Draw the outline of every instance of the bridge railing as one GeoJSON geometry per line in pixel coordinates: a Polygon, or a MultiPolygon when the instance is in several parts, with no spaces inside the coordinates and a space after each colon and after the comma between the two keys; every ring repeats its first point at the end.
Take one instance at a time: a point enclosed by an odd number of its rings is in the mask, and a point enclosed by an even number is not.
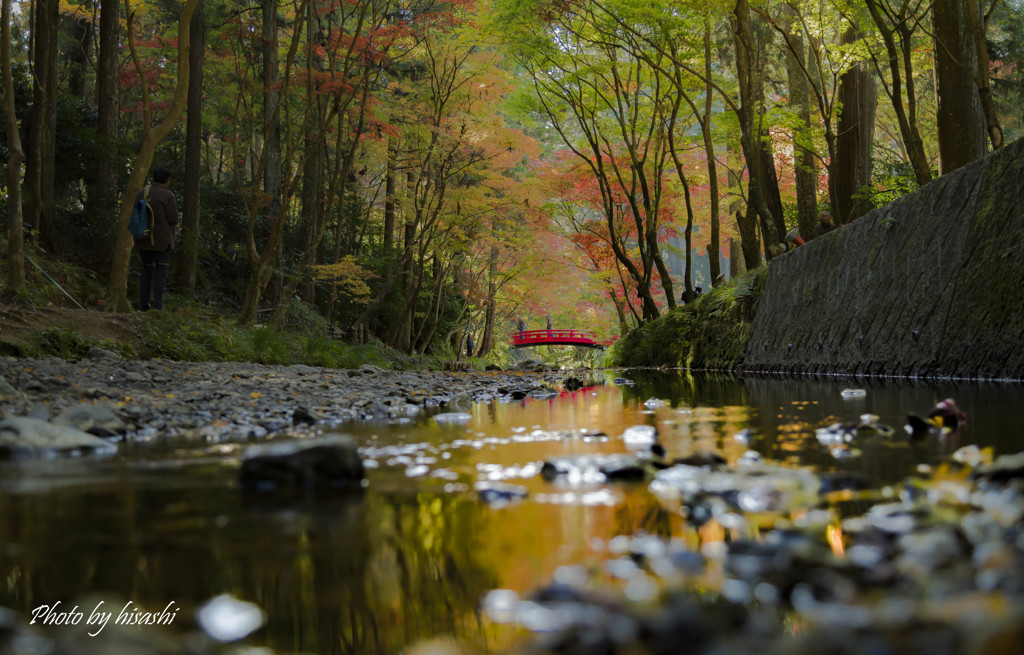
{"type": "Polygon", "coordinates": [[[548,343],[576,343],[588,345],[597,344],[596,337],[591,333],[573,329],[565,330],[551,329],[553,330],[540,330],[518,331],[513,333],[512,341],[514,346],[541,345],[548,343]]]}

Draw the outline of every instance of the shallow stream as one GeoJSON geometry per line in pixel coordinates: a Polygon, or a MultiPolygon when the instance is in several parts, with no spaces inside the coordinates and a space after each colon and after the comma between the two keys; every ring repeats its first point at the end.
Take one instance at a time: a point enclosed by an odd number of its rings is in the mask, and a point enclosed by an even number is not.
{"type": "MultiPolygon", "coordinates": [[[[1024,390],[1019,385],[949,382],[899,382],[715,377],[628,371],[603,374],[597,385],[549,398],[474,405],[468,423],[442,425],[428,416],[393,424],[356,424],[337,427],[357,438],[369,466],[363,494],[317,499],[252,498],[242,494],[236,482],[240,456],[247,444],[168,441],[139,445],[112,459],[5,464],[0,471],[0,604],[26,614],[39,605],[101,594],[159,611],[172,601],[180,611],[176,624],[187,628],[198,605],[224,592],[265,609],[267,624],[248,640],[279,653],[394,653],[422,640],[452,635],[482,651],[500,651],[524,636],[521,628],[495,622],[479,605],[489,590],[506,589],[526,595],[574,565],[595,566],[610,554],[616,536],[642,533],[680,540],[696,549],[723,536],[722,531],[693,525],[676,508],[653,495],[645,483],[545,480],[539,473],[544,461],[571,454],[646,451],[621,437],[633,425],[655,426],[668,459],[715,452],[733,466],[752,451],[775,463],[854,473],[876,490],[936,465],[967,444],[993,448],[996,455],[1024,450],[1020,421],[1024,390]],[[938,400],[952,396],[969,417],[964,431],[910,443],[902,429],[907,413],[926,414],[938,400]],[[821,443],[814,429],[870,413],[898,430],[892,438],[863,438],[837,449],[821,443]],[[485,481],[521,485],[529,495],[509,503],[483,503],[476,487],[485,481]],[[864,388],[864,397],[842,398],[842,390],[864,388]],[[627,377],[633,384],[613,384],[613,376],[627,377]]],[[[851,497],[840,512],[864,513],[872,502],[851,497]]]]}

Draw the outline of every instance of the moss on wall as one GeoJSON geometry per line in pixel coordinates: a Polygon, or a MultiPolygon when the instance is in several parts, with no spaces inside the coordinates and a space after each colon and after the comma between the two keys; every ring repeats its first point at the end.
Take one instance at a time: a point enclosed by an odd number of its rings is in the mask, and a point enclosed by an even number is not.
{"type": "Polygon", "coordinates": [[[731,370],[742,364],[752,324],[753,314],[767,275],[767,267],[762,267],[721,285],[684,307],[674,309],[658,319],[642,326],[617,342],[612,353],[612,360],[616,366],[665,366],[712,370],[731,370]]]}

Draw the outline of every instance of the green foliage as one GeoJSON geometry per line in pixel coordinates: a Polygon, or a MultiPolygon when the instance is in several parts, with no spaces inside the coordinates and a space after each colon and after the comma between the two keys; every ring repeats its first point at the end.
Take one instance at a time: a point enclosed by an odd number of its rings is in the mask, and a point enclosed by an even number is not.
{"type": "Polygon", "coordinates": [[[1024,105],[1024,15],[1019,0],[1009,3],[1003,3],[993,15],[993,25],[989,35],[988,45],[993,77],[992,82],[993,98],[1000,116],[1004,135],[1004,142],[1009,143],[1024,135],[1024,114],[1021,110],[1024,105]]]}
{"type": "Polygon", "coordinates": [[[876,147],[873,151],[872,169],[873,173],[872,188],[854,195],[856,200],[866,202],[869,208],[873,209],[889,204],[904,195],[916,191],[919,187],[911,164],[899,158],[896,153],[889,149],[876,147]]]}
{"type": "Polygon", "coordinates": [[[768,268],[762,267],[717,287],[686,306],[672,310],[660,318],[641,326],[617,342],[611,353],[611,363],[615,366],[667,366],[697,369],[730,370],[742,364],[757,300],[761,295],[768,268]]]}
{"type": "Polygon", "coordinates": [[[52,327],[33,335],[23,352],[18,356],[29,357],[43,357],[50,356],[65,359],[79,359],[85,356],[92,347],[99,347],[118,353],[127,358],[138,356],[128,345],[110,340],[100,340],[89,338],[72,328],[52,327]]]}
{"type": "Polygon", "coordinates": [[[145,323],[143,330],[144,349],[150,356],[185,361],[242,361],[276,365],[302,364],[334,368],[353,368],[367,362],[384,368],[417,368],[423,365],[422,361],[409,359],[377,342],[366,344],[350,344],[325,336],[322,332],[304,333],[277,330],[268,326],[239,326],[233,315],[214,312],[198,306],[187,305],[179,311],[165,312],[158,319],[145,323]]]}
{"type": "Polygon", "coordinates": [[[19,304],[24,306],[63,305],[69,302],[62,289],[84,307],[94,307],[103,296],[104,289],[103,282],[95,270],[70,262],[56,260],[39,251],[34,250],[26,253],[39,268],[26,259],[25,266],[26,278],[25,285],[17,291],[14,300],[19,304]]]}

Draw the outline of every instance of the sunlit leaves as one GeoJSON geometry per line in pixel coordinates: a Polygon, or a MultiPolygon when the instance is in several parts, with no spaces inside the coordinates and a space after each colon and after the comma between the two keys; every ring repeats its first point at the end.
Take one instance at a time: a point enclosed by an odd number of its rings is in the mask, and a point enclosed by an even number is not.
{"type": "Polygon", "coordinates": [[[327,282],[334,286],[341,295],[347,297],[351,302],[364,304],[371,299],[371,291],[366,282],[373,277],[373,273],[360,266],[353,255],[349,255],[332,264],[313,266],[315,279],[319,281],[327,282]]]}

